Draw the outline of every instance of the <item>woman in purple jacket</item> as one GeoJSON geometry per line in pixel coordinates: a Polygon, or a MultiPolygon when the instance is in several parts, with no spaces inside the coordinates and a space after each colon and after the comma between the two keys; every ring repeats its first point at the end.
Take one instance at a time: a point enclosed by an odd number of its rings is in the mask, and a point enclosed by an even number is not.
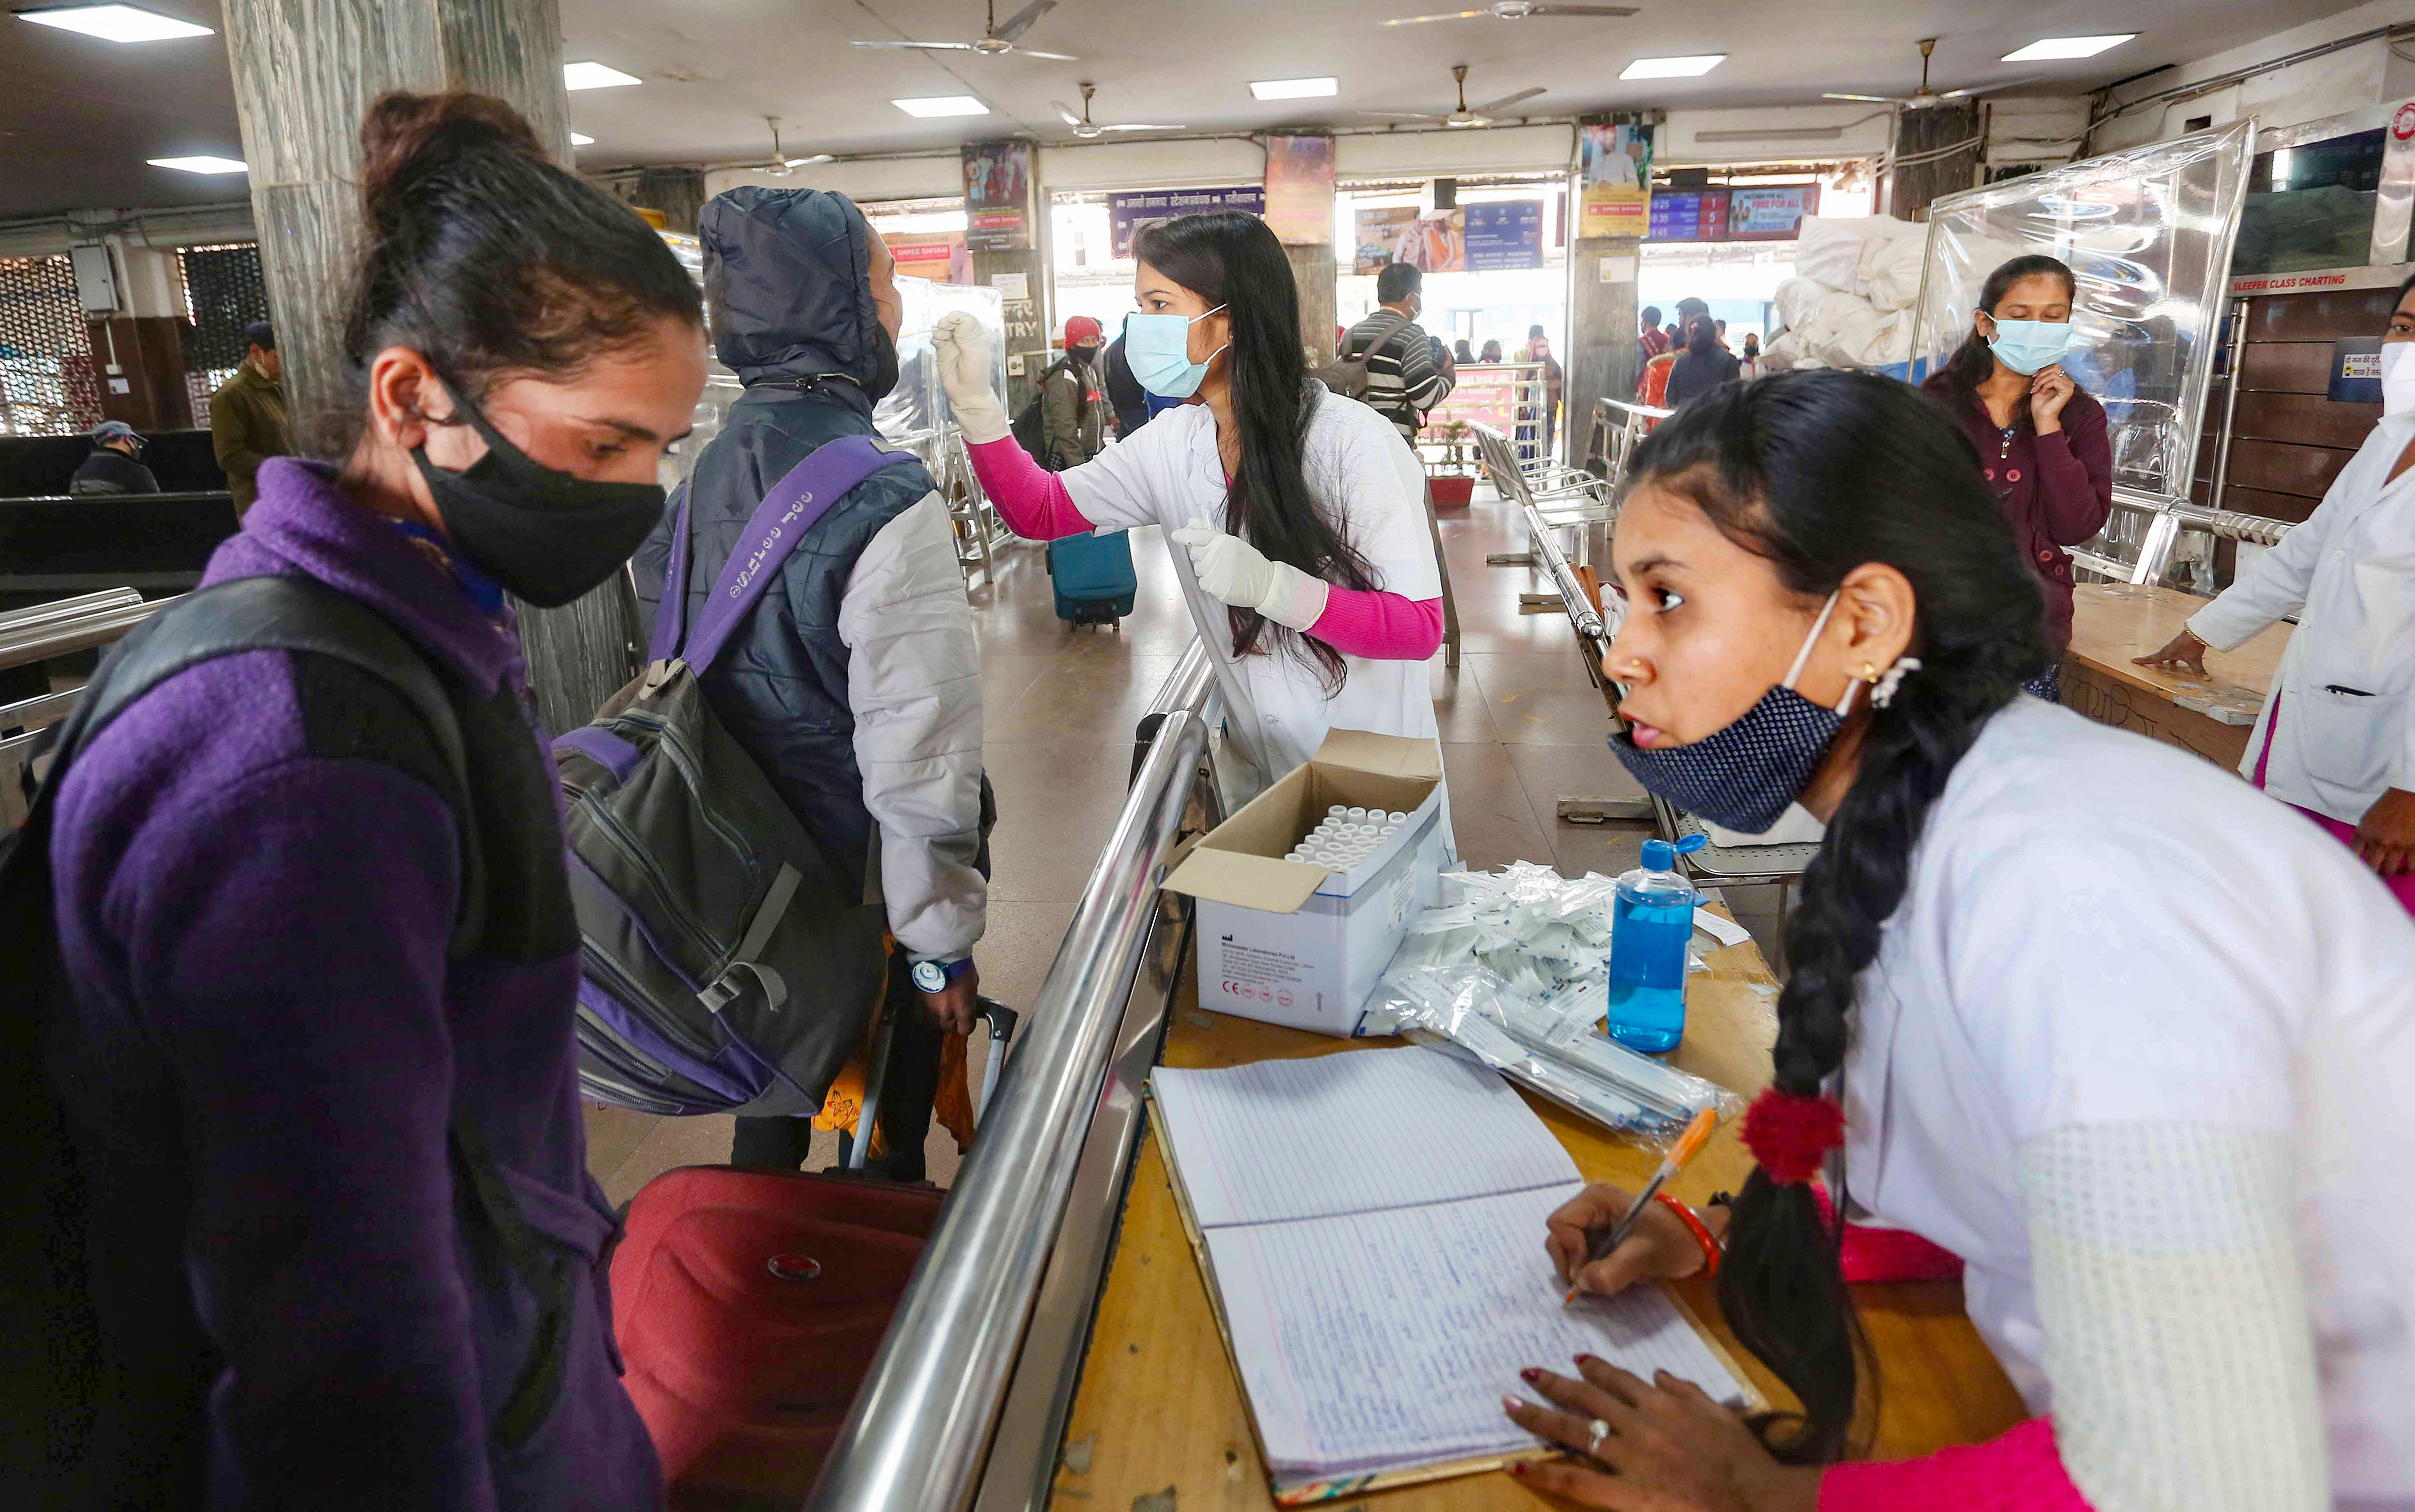
{"type": "Polygon", "coordinates": [[[240,532],[216,551],[204,585],[272,574],[315,578],[380,614],[450,687],[467,753],[467,795],[399,696],[325,655],[259,650],[200,663],[158,684],[92,739],[62,778],[52,846],[59,936],[76,1003],[54,1063],[74,1097],[78,1153],[91,1190],[90,1249],[112,1261],[103,1308],[140,1321],[110,1340],[128,1385],[84,1449],[103,1505],[472,1509],[659,1507],[665,1492],[647,1432],[619,1384],[601,1260],[616,1222],[586,1173],[572,1040],[578,963],[550,764],[532,724],[508,592],[538,606],[562,605],[618,571],[661,512],[657,458],[687,427],[706,367],[698,292],[660,239],[627,209],[553,165],[522,118],[486,97],[387,95],[362,127],[365,250],[344,334],[341,463],[274,458],[240,532]],[[448,948],[465,896],[462,808],[470,809],[484,919],[466,951],[448,948]]]}
{"type": "Polygon", "coordinates": [[[2028,690],[2051,701],[2059,696],[2059,664],[2071,640],[2074,569],[2066,549],[2095,537],[2111,508],[2111,461],[2105,410],[2064,372],[2058,360],[2071,348],[2076,280],[2068,265],[2050,256],[2028,255],[2007,261],[1988,276],[1974,311],[1972,332],[1924,387],[1944,403],[1976,448],[1988,483],[2043,586],[2047,638],[2053,664],[2028,690]]]}

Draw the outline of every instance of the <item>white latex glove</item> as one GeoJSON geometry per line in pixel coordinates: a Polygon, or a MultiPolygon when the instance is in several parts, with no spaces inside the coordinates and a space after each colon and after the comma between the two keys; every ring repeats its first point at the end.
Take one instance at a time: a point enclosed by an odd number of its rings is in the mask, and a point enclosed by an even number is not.
{"type": "Polygon", "coordinates": [[[1242,539],[1216,529],[1204,518],[1195,518],[1191,525],[1172,531],[1168,539],[1187,549],[1202,591],[1227,604],[1252,608],[1268,620],[1303,633],[1324,613],[1329,591],[1328,584],[1285,563],[1271,561],[1242,539]]]}
{"type": "Polygon", "coordinates": [[[933,356],[960,429],[968,442],[977,444],[996,441],[1011,435],[1011,425],[1002,403],[991,383],[994,366],[988,332],[975,317],[958,310],[943,316],[933,328],[933,356]]]}

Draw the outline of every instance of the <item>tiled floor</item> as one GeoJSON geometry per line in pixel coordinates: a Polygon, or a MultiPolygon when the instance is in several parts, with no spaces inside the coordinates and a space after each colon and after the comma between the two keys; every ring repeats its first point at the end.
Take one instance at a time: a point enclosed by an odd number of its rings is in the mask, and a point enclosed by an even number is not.
{"type": "MultiPolygon", "coordinates": [[[[1192,636],[1158,531],[1132,534],[1140,589],[1136,611],[1118,631],[1069,631],[1055,618],[1043,548],[1018,544],[999,556],[998,583],[971,591],[983,661],[986,765],[999,801],[987,935],[976,956],[985,993],[1020,1009],[1035,996],[1123,799],[1137,716],[1192,636]]],[[[1432,679],[1460,850],[1469,865],[1492,868],[1519,859],[1548,860],[1568,876],[1632,868],[1647,827],[1562,825],[1555,816],[1559,798],[1633,794],[1639,790],[1603,747],[1608,722],[1561,614],[1521,614],[1518,594],[1546,586],[1532,569],[1487,566],[1485,555],[1524,546],[1509,510],[1480,494],[1476,504],[1443,514],[1445,546],[1462,625],[1462,662],[1453,670],[1435,657],[1432,679]]],[[[664,1118],[590,1104],[590,1166],[617,1204],[666,1168],[727,1159],[731,1129],[728,1117],[664,1118]]],[[[1740,893],[1728,900],[1767,950],[1777,923],[1772,904],[1740,893]]],[[[927,1158],[932,1178],[945,1185],[958,1163],[952,1139],[935,1128],[927,1158]]],[[[818,1139],[813,1164],[835,1159],[834,1137],[818,1139]]]]}

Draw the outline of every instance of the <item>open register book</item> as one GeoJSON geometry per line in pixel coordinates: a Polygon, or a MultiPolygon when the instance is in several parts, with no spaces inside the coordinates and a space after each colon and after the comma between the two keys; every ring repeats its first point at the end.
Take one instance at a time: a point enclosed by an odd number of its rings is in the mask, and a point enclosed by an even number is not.
{"type": "Polygon", "coordinates": [[[1539,1453],[1538,1442],[1503,1415],[1501,1397],[1524,1390],[1517,1371],[1532,1364],[1568,1373],[1574,1355],[1590,1352],[1647,1378],[1663,1368],[1732,1403],[1759,1400],[1668,1294],[1655,1287],[1568,1307],[1543,1246],[1545,1218],[1582,1188],[1573,1160],[1533,1111],[1492,1070],[1443,1050],[1362,1050],[1209,1070],[1158,1070],[1151,1078],[1168,1169],[1248,1405],[1277,1501],[1286,1505],[1490,1469],[1539,1453]]]}

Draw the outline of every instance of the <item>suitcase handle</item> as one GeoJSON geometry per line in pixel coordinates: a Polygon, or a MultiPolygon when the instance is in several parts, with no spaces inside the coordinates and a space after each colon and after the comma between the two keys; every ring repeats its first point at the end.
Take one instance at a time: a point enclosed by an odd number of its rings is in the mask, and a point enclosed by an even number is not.
{"type": "MultiPolygon", "coordinates": [[[[1019,1012],[998,1000],[984,996],[976,997],[974,1019],[988,1023],[991,1050],[982,1085],[976,1097],[975,1124],[977,1130],[997,1087],[1015,1031],[1019,1025],[1019,1012]]],[[[892,1041],[892,1025],[885,1017],[876,1037],[866,1073],[866,1085],[855,1138],[851,1140],[846,1169],[862,1171],[868,1159],[869,1136],[877,1118],[892,1041]]]]}

